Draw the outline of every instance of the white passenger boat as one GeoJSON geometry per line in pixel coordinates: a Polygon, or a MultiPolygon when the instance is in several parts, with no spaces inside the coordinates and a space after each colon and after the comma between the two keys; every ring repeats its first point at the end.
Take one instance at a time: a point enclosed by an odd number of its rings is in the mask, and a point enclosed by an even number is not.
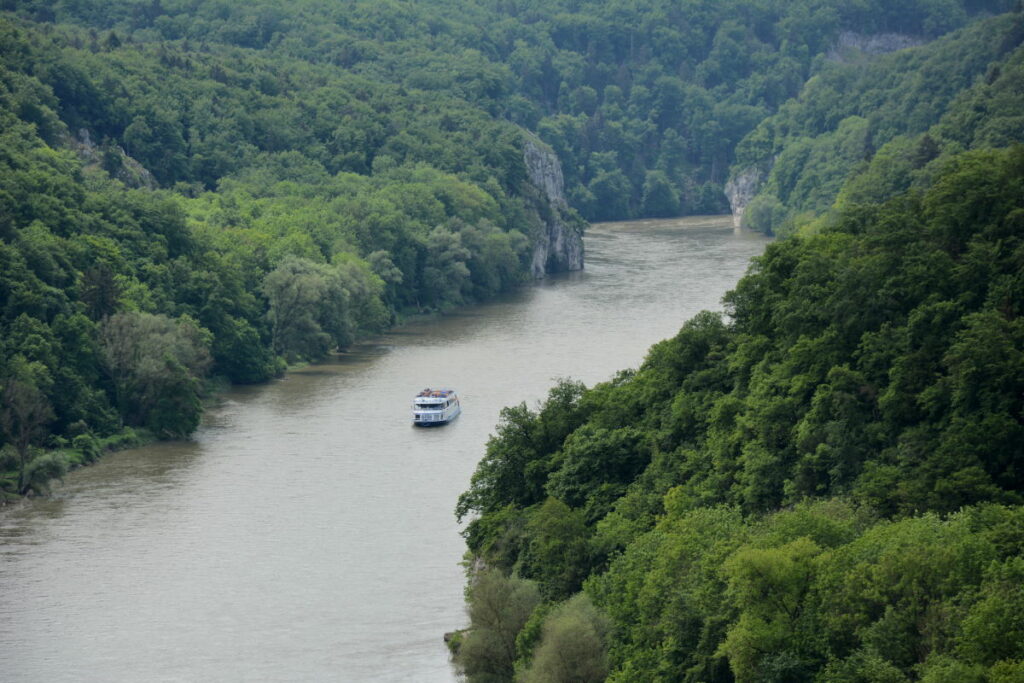
{"type": "Polygon", "coordinates": [[[446,424],[454,419],[460,414],[461,410],[459,399],[455,391],[451,389],[434,389],[426,388],[415,397],[413,407],[413,423],[422,426],[430,426],[446,424]]]}

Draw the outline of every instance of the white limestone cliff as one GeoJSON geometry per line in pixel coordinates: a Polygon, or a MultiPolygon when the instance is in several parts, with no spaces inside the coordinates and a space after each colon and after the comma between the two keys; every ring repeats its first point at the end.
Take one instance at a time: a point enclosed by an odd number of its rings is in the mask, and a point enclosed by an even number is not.
{"type": "Polygon", "coordinates": [[[564,196],[564,181],[559,160],[552,149],[534,136],[526,134],[524,141],[524,161],[529,182],[535,192],[528,192],[526,197],[528,208],[536,214],[531,271],[534,277],[539,278],[551,273],[578,270],[584,268],[584,250],[582,238],[584,223],[569,207],[564,196]]]}

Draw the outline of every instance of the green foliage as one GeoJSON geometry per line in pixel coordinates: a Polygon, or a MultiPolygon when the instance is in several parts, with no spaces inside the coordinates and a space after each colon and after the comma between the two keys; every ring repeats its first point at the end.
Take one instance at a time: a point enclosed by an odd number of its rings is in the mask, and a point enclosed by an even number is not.
{"type": "Polygon", "coordinates": [[[599,519],[607,513],[606,503],[601,498],[615,499],[621,496],[626,487],[647,465],[650,459],[649,449],[643,442],[643,436],[638,430],[631,428],[612,430],[585,425],[567,437],[560,454],[553,459],[554,470],[548,477],[547,492],[552,496],[573,506],[586,508],[587,514],[591,519],[599,519]]]}
{"type": "Polygon", "coordinates": [[[665,172],[660,170],[654,170],[647,173],[643,187],[641,215],[653,217],[669,217],[678,215],[680,210],[679,196],[665,172]]]}
{"type": "Polygon", "coordinates": [[[1024,637],[1024,611],[1024,559],[1018,556],[1001,563],[995,563],[986,569],[986,575],[981,587],[981,598],[973,604],[964,619],[958,649],[968,660],[991,666],[999,662],[1019,660],[1022,656],[1024,637]]]}
{"type": "MultiPolygon", "coordinates": [[[[537,458],[536,445],[538,440],[536,417],[524,404],[502,409],[496,435],[487,442],[487,454],[481,462],[473,476],[470,489],[461,495],[455,512],[460,521],[471,512],[496,512],[509,504],[524,506],[537,502],[542,498],[541,480],[547,473],[532,466],[537,458]]],[[[473,529],[472,524],[468,531],[472,537],[473,529]]]]}
{"type": "Polygon", "coordinates": [[[723,568],[730,583],[726,593],[739,610],[740,617],[729,629],[718,651],[729,659],[731,667],[738,680],[754,680],[760,672],[769,671],[772,678],[793,680],[806,679],[813,670],[802,647],[814,634],[801,623],[802,604],[813,580],[813,560],[822,550],[812,541],[805,537],[775,548],[742,548],[732,555],[723,568]]]}
{"type": "Polygon", "coordinates": [[[1024,133],[1020,116],[1024,52],[1021,48],[1022,20],[1019,12],[982,21],[934,42],[873,60],[829,63],[807,82],[797,98],[786,103],[738,144],[734,174],[752,168],[771,171],[744,213],[744,225],[771,234],[788,234],[798,227],[785,219],[804,212],[822,213],[836,203],[838,209],[887,199],[929,183],[940,159],[968,149],[1008,146],[1021,140],[1024,133]]]}
{"type": "MultiPolygon", "coordinates": [[[[524,404],[502,409],[496,435],[488,441],[487,452],[473,476],[470,489],[460,496],[456,510],[459,520],[474,512],[496,512],[509,504],[524,507],[543,501],[545,497],[543,482],[549,471],[537,456],[560,447],[567,436],[583,423],[587,408],[579,403],[585,388],[581,383],[570,380],[562,380],[549,391],[548,397],[539,414],[532,411],[524,404]]],[[[467,531],[467,538],[473,539],[475,531],[472,523],[467,531]]]]}
{"type": "Polygon", "coordinates": [[[57,452],[52,452],[40,455],[32,459],[25,468],[22,478],[22,492],[30,492],[42,495],[49,493],[50,482],[55,479],[61,479],[68,470],[68,461],[64,454],[57,452]]]}
{"type": "Polygon", "coordinates": [[[606,573],[591,577],[586,584],[587,591],[612,620],[616,638],[611,650],[613,680],[637,680],[665,676],[720,680],[722,664],[716,650],[733,611],[722,595],[726,584],[719,572],[724,561],[744,539],[747,533],[737,510],[724,507],[679,511],[669,502],[670,511],[654,529],[636,539],[625,552],[614,559],[606,573]]]}
{"type": "Polygon", "coordinates": [[[33,457],[32,446],[45,433],[45,429],[54,416],[49,401],[31,377],[34,373],[44,374],[46,369],[36,362],[34,366],[18,368],[19,373],[4,378],[4,383],[0,392],[0,428],[4,437],[17,453],[18,459],[18,473],[16,493],[24,493],[39,484],[39,476],[34,476],[32,467],[33,457]]]}
{"type": "Polygon", "coordinates": [[[466,675],[467,681],[485,683],[511,680],[514,672],[514,665],[517,658],[516,637],[527,621],[540,599],[536,586],[532,582],[514,577],[507,577],[497,570],[490,569],[474,573],[467,595],[471,625],[462,641],[457,660],[466,675]]]}
{"type": "Polygon", "coordinates": [[[742,217],[742,226],[749,229],[767,234],[775,234],[779,232],[789,215],[784,203],[770,193],[763,193],[752,199],[744,209],[742,217]]]}
{"type": "MultiPolygon", "coordinates": [[[[460,513],[480,512],[467,529],[468,546],[483,559],[536,579],[546,601],[563,601],[580,588],[610,618],[609,681],[1012,680],[1021,659],[1020,589],[1024,382],[1021,273],[1024,205],[1024,147],[961,153],[937,167],[927,187],[880,203],[838,206],[820,232],[773,242],[726,299],[730,319],[706,312],[685,324],[676,337],[653,346],[640,368],[530,412],[522,405],[499,430],[460,504],[460,513]],[[551,440],[540,436],[557,414],[570,414],[551,440]]],[[[524,637],[539,658],[543,641],[524,637]]]]}
{"type": "Polygon", "coordinates": [[[799,91],[844,30],[872,34],[894,32],[933,39],[968,23],[974,16],[1013,10],[1009,0],[917,0],[896,5],[879,1],[796,3],[737,0],[707,4],[647,0],[634,4],[587,1],[520,5],[443,0],[426,7],[405,0],[386,4],[360,0],[344,7],[306,1],[288,11],[264,0],[226,8],[215,3],[138,5],[130,0],[78,3],[56,6],[24,1],[11,9],[23,20],[75,25],[70,41],[78,53],[73,61],[50,60],[35,71],[57,101],[24,103],[22,113],[55,140],[62,121],[75,133],[84,127],[116,141],[164,184],[200,182],[209,189],[262,154],[301,149],[327,171],[366,174],[385,163],[427,162],[445,170],[479,174],[481,165],[494,170],[503,187],[515,189],[522,170],[501,161],[507,130],[493,136],[480,129],[482,111],[537,131],[560,154],[569,191],[588,218],[624,218],[664,211],[713,212],[725,209],[721,188],[737,142],[799,91]],[[647,183],[651,172],[664,173],[669,185],[647,183]],[[162,78],[153,78],[149,64],[160,64],[162,78]],[[297,91],[315,91],[315,96],[294,98],[297,91]]]}
{"type": "Polygon", "coordinates": [[[543,623],[543,635],[530,664],[519,679],[526,683],[598,683],[605,680],[608,672],[605,640],[610,623],[593,605],[585,594],[578,594],[549,613],[543,623]]]}
{"type": "Polygon", "coordinates": [[[162,438],[174,438],[190,434],[197,427],[202,408],[200,402],[201,380],[209,365],[209,332],[199,327],[188,315],[175,321],[164,316],[141,313],[125,313],[112,316],[104,321],[100,330],[102,354],[113,385],[120,411],[128,425],[146,427],[162,438]]]}
{"type": "Polygon", "coordinates": [[[102,454],[101,446],[98,439],[94,436],[90,434],[78,434],[72,441],[72,446],[79,453],[84,465],[96,461],[102,454]]]}
{"type": "Polygon", "coordinates": [[[578,591],[589,570],[588,543],[589,531],[580,512],[553,498],[548,499],[531,510],[524,532],[528,540],[516,566],[525,577],[538,581],[543,597],[550,600],[564,599],[578,591]]]}
{"type": "Polygon", "coordinates": [[[336,330],[340,336],[346,336],[347,329],[345,313],[348,307],[348,292],[342,288],[337,274],[329,268],[304,259],[289,256],[264,279],[263,291],[268,300],[274,351],[292,361],[304,358],[320,359],[334,346],[332,335],[323,328],[336,330]]]}

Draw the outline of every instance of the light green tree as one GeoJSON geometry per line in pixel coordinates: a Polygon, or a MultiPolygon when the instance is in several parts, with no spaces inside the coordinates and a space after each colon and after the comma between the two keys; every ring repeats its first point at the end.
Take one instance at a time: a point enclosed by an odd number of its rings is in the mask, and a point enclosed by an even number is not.
{"type": "Polygon", "coordinates": [[[604,680],[608,673],[607,648],[606,641],[610,625],[609,619],[595,607],[585,593],[579,593],[550,613],[544,621],[541,640],[527,669],[516,679],[523,683],[598,683],[604,680]]]}
{"type": "Polygon", "coordinates": [[[516,637],[540,600],[539,591],[533,582],[514,577],[506,577],[496,569],[486,569],[473,575],[467,595],[471,627],[463,640],[457,658],[470,683],[505,683],[512,680],[514,673],[514,664],[518,656],[516,648],[516,637]]]}

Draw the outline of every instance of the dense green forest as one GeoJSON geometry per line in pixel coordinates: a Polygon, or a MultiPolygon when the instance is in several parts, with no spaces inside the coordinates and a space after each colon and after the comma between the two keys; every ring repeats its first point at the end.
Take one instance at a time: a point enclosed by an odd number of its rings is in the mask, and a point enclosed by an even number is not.
{"type": "Polygon", "coordinates": [[[787,234],[820,220],[835,201],[840,208],[847,203],[891,197],[917,185],[926,185],[948,156],[979,147],[1001,147],[1024,138],[1024,92],[1021,64],[1024,54],[1018,48],[1024,41],[1024,18],[1018,13],[988,19],[914,50],[905,50],[867,62],[859,58],[848,64],[828,62],[805,86],[798,97],[784,104],[777,113],[761,122],[738,146],[733,181],[744,176],[758,179],[757,192],[743,213],[743,225],[766,233],[787,234]]]}
{"type": "MultiPolygon", "coordinates": [[[[1010,0],[905,0],[901,2],[819,0],[795,3],[772,0],[603,1],[587,0],[466,2],[462,0],[350,2],[237,3],[211,0],[9,1],[4,6],[26,20],[87,27],[77,41],[95,55],[128,41],[158,46],[163,66],[177,70],[210,69],[210,78],[270,96],[291,95],[313,64],[323,73],[352,75],[397,86],[403,92],[461,99],[478,109],[535,131],[560,154],[571,201],[589,220],[720,212],[727,208],[722,192],[737,142],[799,92],[809,77],[822,69],[840,34],[898,34],[922,42],[955,30],[982,14],[1007,12],[1016,5],[1010,0]],[[228,47],[265,57],[239,66],[195,54],[223,53],[228,47]]],[[[173,91],[126,112],[113,110],[104,101],[138,93],[118,91],[116,73],[99,80],[82,76],[109,59],[106,55],[74,64],[79,70],[53,81],[56,97],[92,95],[62,118],[76,131],[80,122],[94,127],[96,134],[125,142],[125,129],[140,114],[149,130],[134,129],[140,160],[162,180],[210,183],[244,164],[269,142],[275,149],[299,149],[333,171],[366,172],[379,152],[403,160],[407,150],[401,145],[383,151],[387,116],[371,117],[364,107],[339,121],[315,121],[277,101],[246,116],[223,102],[209,111],[210,86],[188,96],[194,106],[181,109],[173,91]],[[227,130],[212,133],[205,125],[226,115],[227,130]],[[328,140],[340,122],[347,132],[328,140]],[[170,148],[162,159],[152,150],[170,148]]],[[[426,125],[408,131],[413,138],[434,126],[426,125]]]]}
{"type": "Polygon", "coordinates": [[[483,300],[529,279],[539,227],[554,212],[579,233],[584,221],[725,211],[727,180],[747,185],[743,220],[752,228],[791,236],[772,245],[727,298],[727,314],[702,313],[652,349],[643,365],[592,388],[564,379],[539,408],[507,407],[456,514],[468,521],[470,630],[460,638],[459,659],[471,681],[976,681],[1024,681],[1024,317],[1024,24],[1013,0],[614,0],[255,1],[199,0],[0,0],[0,497],[45,490],[50,479],[144,433],[171,439],[194,431],[211,381],[258,382],[392,325],[399,317],[483,300]],[[560,159],[571,210],[552,205],[530,180],[523,147],[542,141],[560,159]],[[910,49],[879,56],[855,46],[874,39],[910,49]]]}
{"type": "Polygon", "coordinates": [[[728,316],[704,312],[685,324],[677,336],[653,346],[642,366],[589,389],[565,379],[538,409],[508,407],[456,512],[472,516],[464,535],[483,577],[470,585],[472,627],[459,653],[471,680],[530,680],[701,681],[1021,681],[1024,666],[1024,364],[1024,145],[1008,149],[967,152],[948,159],[925,187],[878,203],[848,203],[818,232],[773,243],[726,299],[728,316]],[[573,670],[591,672],[581,679],[563,675],[573,670]]]}
{"type": "Polygon", "coordinates": [[[932,0],[786,3],[774,0],[599,2],[348,2],[242,3],[214,0],[8,1],[0,4],[0,341],[2,452],[0,490],[42,490],[65,460],[36,457],[35,447],[65,448],[73,463],[94,459],[109,438],[130,439],[135,428],[166,438],[189,434],[197,424],[208,379],[255,383],[276,375],[289,362],[317,359],[412,312],[435,311],[483,299],[515,286],[539,269],[532,251],[552,214],[579,234],[584,223],[573,210],[552,204],[528,177],[524,141],[541,140],[560,158],[569,202],[583,217],[599,219],[725,211],[722,188],[738,142],[830,64],[828,55],[841,35],[899,34],[909,41],[928,41],[1010,7],[1008,0],[932,0]]]}
{"type": "Polygon", "coordinates": [[[457,641],[458,658],[470,681],[850,681],[1006,682],[1024,680],[1024,534],[1024,151],[1023,24],[1019,13],[982,20],[932,43],[880,57],[822,63],[797,96],[764,120],[737,146],[733,178],[752,171],[761,175],[743,220],[749,227],[790,236],[770,246],[726,299],[726,314],[703,313],[686,323],[676,337],[653,346],[642,366],[589,389],[566,378],[539,407],[507,407],[456,513],[465,522],[471,572],[467,593],[471,626],[457,641]]]}

